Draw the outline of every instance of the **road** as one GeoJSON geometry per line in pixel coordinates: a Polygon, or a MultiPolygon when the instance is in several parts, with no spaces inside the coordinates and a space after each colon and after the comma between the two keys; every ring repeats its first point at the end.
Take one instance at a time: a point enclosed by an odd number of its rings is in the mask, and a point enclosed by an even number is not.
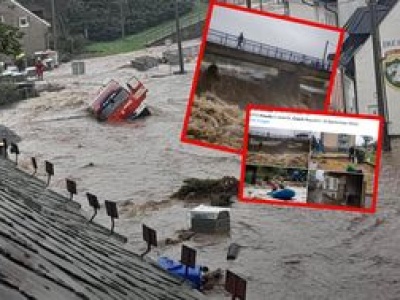
{"type": "MultiPolygon", "coordinates": [[[[194,61],[186,65],[188,74],[169,76],[169,67],[165,66],[143,73],[119,67],[143,52],[86,60],[87,74],[79,77],[72,76],[70,64],[62,65],[59,69],[45,76],[48,81],[65,85],[67,89],[52,93],[43,93],[41,97],[28,100],[0,110],[0,122],[21,135],[21,167],[29,169],[29,158],[35,154],[41,166],[45,158],[55,163],[55,174],[50,187],[65,194],[64,178],[71,177],[77,181],[79,193],[75,200],[81,203],[87,216],[92,215],[83,192],[89,191],[98,195],[101,201],[106,199],[120,202],[121,217],[116,222],[116,231],[127,236],[129,240],[126,247],[138,252],[146,250],[141,235],[141,224],[145,223],[158,230],[159,240],[175,236],[177,230],[189,228],[188,211],[195,205],[169,200],[169,195],[176,190],[187,177],[216,178],[226,175],[240,176],[240,157],[181,144],[179,137],[193,74],[194,61]],[[113,78],[120,80],[137,75],[149,89],[148,102],[154,116],[132,124],[117,126],[97,123],[88,116],[86,110],[101,83],[113,78]]],[[[231,208],[231,236],[196,236],[185,244],[197,248],[198,262],[212,268],[228,268],[244,277],[248,282],[248,299],[397,299],[400,292],[400,234],[400,207],[398,194],[400,190],[400,143],[396,140],[393,153],[384,155],[381,173],[378,208],[375,215],[259,205],[236,203],[231,208]],[[226,262],[226,252],[231,241],[242,245],[238,260],[226,262]]],[[[179,260],[181,245],[159,246],[149,256],[168,255],[179,260]]],[[[210,299],[229,299],[220,287],[210,293],[210,299]]],[[[95,221],[110,227],[109,219],[102,209],[95,221]]],[[[38,176],[45,178],[42,169],[38,176]]],[[[150,49],[153,54],[160,50],[150,49]]]]}

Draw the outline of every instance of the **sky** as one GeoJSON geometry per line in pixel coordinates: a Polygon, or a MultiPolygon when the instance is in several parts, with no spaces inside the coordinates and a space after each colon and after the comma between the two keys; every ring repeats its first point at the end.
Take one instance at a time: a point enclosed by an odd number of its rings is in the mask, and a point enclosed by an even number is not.
{"type": "Polygon", "coordinates": [[[235,35],[239,35],[242,31],[245,38],[294,51],[307,55],[315,57],[322,58],[324,53],[326,42],[329,41],[328,48],[328,53],[335,53],[339,37],[339,33],[335,31],[325,29],[274,18],[269,16],[264,16],[223,7],[216,6],[213,11],[211,18],[210,29],[217,30],[235,35]]]}

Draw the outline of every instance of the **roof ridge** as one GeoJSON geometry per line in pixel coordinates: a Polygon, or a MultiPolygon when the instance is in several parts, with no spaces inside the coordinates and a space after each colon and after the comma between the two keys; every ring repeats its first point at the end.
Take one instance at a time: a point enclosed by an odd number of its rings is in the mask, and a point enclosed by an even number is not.
{"type": "Polygon", "coordinates": [[[50,23],[43,19],[38,16],[24,6],[22,4],[15,0],[9,0],[9,1],[23,10],[29,14],[34,17],[47,26],[49,27],[53,26],[50,23]]]}

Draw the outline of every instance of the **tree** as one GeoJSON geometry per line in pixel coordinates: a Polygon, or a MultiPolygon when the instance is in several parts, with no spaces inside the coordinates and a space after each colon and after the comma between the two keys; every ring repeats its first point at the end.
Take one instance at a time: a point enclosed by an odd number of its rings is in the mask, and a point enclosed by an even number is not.
{"type": "Polygon", "coordinates": [[[18,29],[8,25],[1,23],[0,24],[0,52],[1,54],[10,55],[16,56],[21,53],[21,44],[19,40],[23,35],[23,33],[18,30],[18,29]]]}

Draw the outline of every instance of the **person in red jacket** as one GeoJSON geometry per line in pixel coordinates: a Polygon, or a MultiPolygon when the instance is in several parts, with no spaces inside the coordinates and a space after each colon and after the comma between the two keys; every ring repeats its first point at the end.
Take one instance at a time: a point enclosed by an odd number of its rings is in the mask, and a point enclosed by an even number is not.
{"type": "Polygon", "coordinates": [[[36,75],[37,75],[38,80],[43,80],[43,75],[45,67],[43,63],[40,59],[38,59],[35,64],[36,75]]]}

